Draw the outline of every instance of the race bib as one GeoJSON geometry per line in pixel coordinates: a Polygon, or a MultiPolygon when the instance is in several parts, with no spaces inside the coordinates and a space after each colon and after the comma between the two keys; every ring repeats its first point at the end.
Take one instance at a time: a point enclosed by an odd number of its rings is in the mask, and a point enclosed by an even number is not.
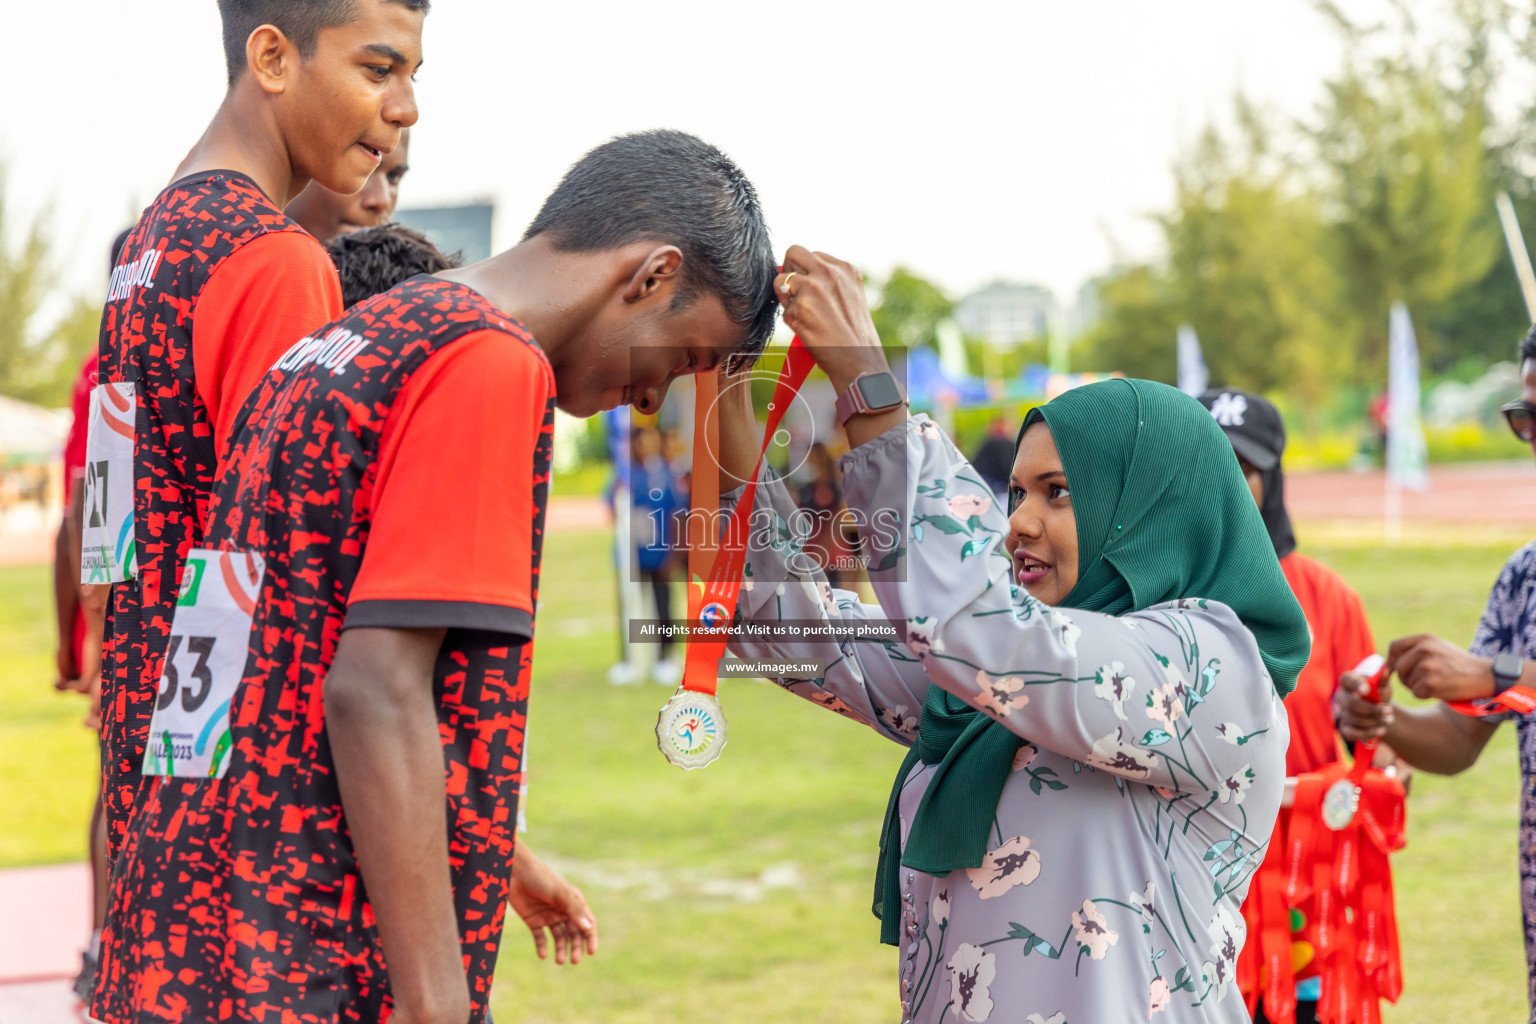
{"type": "Polygon", "coordinates": [[[125,581],[137,575],[137,565],[134,532],[134,436],[138,402],[133,382],[100,384],[90,393],[86,459],[80,582],[84,584],[107,584],[125,581]]]}
{"type": "Polygon", "coordinates": [[[143,774],[203,778],[222,778],[229,764],[231,703],[246,664],[255,604],[264,575],[264,560],[255,553],[192,548],[187,559],[151,723],[143,774]]]}

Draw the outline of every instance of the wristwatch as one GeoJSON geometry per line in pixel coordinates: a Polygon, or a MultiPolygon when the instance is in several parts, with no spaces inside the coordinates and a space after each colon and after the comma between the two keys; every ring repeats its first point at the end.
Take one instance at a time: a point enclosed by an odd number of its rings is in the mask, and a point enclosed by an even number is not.
{"type": "Polygon", "coordinates": [[[840,424],[844,426],[853,415],[881,412],[907,404],[906,396],[893,374],[887,370],[862,374],[853,381],[836,400],[835,409],[840,424]]]}
{"type": "Polygon", "coordinates": [[[1492,671],[1495,680],[1494,695],[1500,695],[1517,684],[1523,672],[1523,660],[1518,656],[1508,652],[1503,652],[1496,655],[1493,660],[1492,671]]]}

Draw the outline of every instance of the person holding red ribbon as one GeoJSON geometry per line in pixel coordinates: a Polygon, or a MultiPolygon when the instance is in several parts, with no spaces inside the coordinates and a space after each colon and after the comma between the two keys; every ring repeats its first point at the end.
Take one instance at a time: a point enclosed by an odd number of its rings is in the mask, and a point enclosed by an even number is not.
{"type": "Polygon", "coordinates": [[[1292,689],[1309,652],[1308,632],[1226,438],[1199,402],[1160,383],[1119,379],[1077,388],[1030,413],[1016,443],[1006,516],[983,480],[932,420],[908,414],[869,316],[859,273],[846,263],[794,246],[776,283],[787,322],[833,383],[851,450],[842,460],[847,506],[858,522],[878,606],[831,587],[793,527],[794,505],[780,480],[754,469],[760,450],[746,387],[721,388],[721,476],[761,484],[764,497],[750,533],[737,615],[756,627],[729,640],[737,655],[821,663],[820,672],[777,679],[788,690],[863,723],[910,750],[892,789],[873,896],[883,942],[898,946],[902,1019],[912,1022],[1248,1022],[1234,970],[1246,936],[1240,907],[1281,805],[1289,731],[1280,697],[1292,689]],[[804,640],[806,620],[820,628],[897,624],[905,643],[804,640]]]}
{"type": "MultiPolygon", "coordinates": [[[[1520,820],[1520,875],[1531,1019],[1536,1022],[1536,659],[1536,541],[1513,553],[1494,584],[1469,650],[1431,633],[1406,636],[1393,641],[1387,659],[1388,667],[1416,697],[1443,702],[1415,709],[1392,704],[1383,683],[1381,704],[1364,700],[1365,681],[1358,676],[1346,675],[1334,700],[1342,734],[1349,740],[1381,739],[1414,767],[1438,774],[1457,774],[1473,765],[1501,722],[1516,721],[1523,781],[1520,820]]],[[[1502,409],[1512,431],[1536,453],[1536,330],[1534,326],[1521,342],[1519,353],[1522,376],[1522,396],[1502,409]]]]}
{"type": "MultiPolygon", "coordinates": [[[[1333,721],[1332,698],[1341,677],[1375,653],[1375,644],[1361,598],[1336,572],[1296,551],[1295,535],[1285,503],[1285,478],[1281,462],[1287,438],[1280,411],[1262,396],[1235,388],[1214,388],[1199,397],[1230,440],[1287,579],[1306,616],[1312,637],[1312,655],[1285,703],[1292,738],[1286,753],[1287,777],[1296,778],[1338,765],[1341,760],[1338,735],[1333,721]]],[[[1243,910],[1252,936],[1238,962],[1238,979],[1257,1024],[1338,1024],[1335,1001],[1319,1012],[1325,973],[1330,975],[1329,993],[1356,992],[1351,1005],[1376,1000],[1376,991],[1360,997],[1362,978],[1369,972],[1334,944],[1319,950],[1318,892],[1309,891],[1303,899],[1287,900],[1290,890],[1310,890],[1315,866],[1308,857],[1291,858],[1288,838],[1312,832],[1315,838],[1328,838],[1312,829],[1293,829],[1293,809],[1285,808],[1243,910]]],[[[1385,865],[1385,854],[1370,863],[1385,865]]],[[[1322,853],[1315,843],[1306,852],[1322,853]]]]}

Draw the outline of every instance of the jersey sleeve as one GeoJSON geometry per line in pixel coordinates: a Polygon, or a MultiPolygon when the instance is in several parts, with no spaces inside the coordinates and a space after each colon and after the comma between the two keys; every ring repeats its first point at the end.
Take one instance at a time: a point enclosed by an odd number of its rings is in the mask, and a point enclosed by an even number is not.
{"type": "Polygon", "coordinates": [[[227,451],[234,418],[256,383],[289,348],[308,332],[339,317],[343,309],[339,282],[334,265],[319,242],[303,231],[283,231],[264,234],[242,245],[213,272],[200,293],[194,313],[193,358],[198,392],[208,410],[212,423],[216,456],[222,461],[227,451]]]}
{"type": "Polygon", "coordinates": [[[72,420],[63,451],[65,503],[69,504],[75,488],[85,472],[90,400],[90,392],[96,384],[98,361],[96,352],[92,351],[85,359],[73,385],[71,400],[72,420]]]}
{"type": "Polygon", "coordinates": [[[536,478],[535,454],[546,422],[554,382],[547,362],[535,348],[496,330],[475,331],[430,357],[404,387],[385,424],[371,509],[371,527],[360,570],[351,592],[345,627],[470,628],[532,639],[534,530],[542,491],[536,478]]]}

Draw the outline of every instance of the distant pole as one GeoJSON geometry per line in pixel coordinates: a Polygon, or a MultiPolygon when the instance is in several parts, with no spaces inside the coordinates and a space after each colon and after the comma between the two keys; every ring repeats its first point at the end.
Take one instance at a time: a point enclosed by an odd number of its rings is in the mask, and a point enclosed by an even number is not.
{"type": "Polygon", "coordinates": [[[1389,472],[1385,479],[1384,528],[1384,541],[1388,546],[1395,547],[1401,545],[1402,535],[1402,491],[1389,472]]]}
{"type": "Polygon", "coordinates": [[[628,637],[629,621],[637,609],[635,599],[639,588],[630,581],[635,554],[631,542],[632,504],[631,409],[628,405],[619,407],[611,423],[618,437],[613,449],[615,481],[613,496],[614,522],[620,632],[620,662],[628,664],[634,659],[628,637]]]}
{"type": "Polygon", "coordinates": [[[1389,327],[1389,366],[1384,525],[1386,543],[1394,546],[1400,543],[1402,534],[1402,490],[1407,487],[1421,492],[1428,488],[1427,449],[1421,418],[1420,366],[1415,333],[1407,308],[1402,302],[1394,302],[1390,310],[1389,327]]]}
{"type": "Polygon", "coordinates": [[[1177,387],[1185,393],[1197,398],[1208,388],[1209,374],[1197,335],[1193,327],[1187,323],[1178,326],[1176,340],[1177,387]]]}
{"type": "Polygon", "coordinates": [[[1501,192],[1496,196],[1495,204],[1531,321],[1536,322],[1536,273],[1533,269],[1513,205],[1506,192],[1501,192]]]}
{"type": "Polygon", "coordinates": [[[1047,339],[1049,368],[1053,373],[1064,374],[1069,373],[1070,361],[1070,346],[1071,340],[1063,317],[1059,312],[1049,318],[1047,339]]]}

